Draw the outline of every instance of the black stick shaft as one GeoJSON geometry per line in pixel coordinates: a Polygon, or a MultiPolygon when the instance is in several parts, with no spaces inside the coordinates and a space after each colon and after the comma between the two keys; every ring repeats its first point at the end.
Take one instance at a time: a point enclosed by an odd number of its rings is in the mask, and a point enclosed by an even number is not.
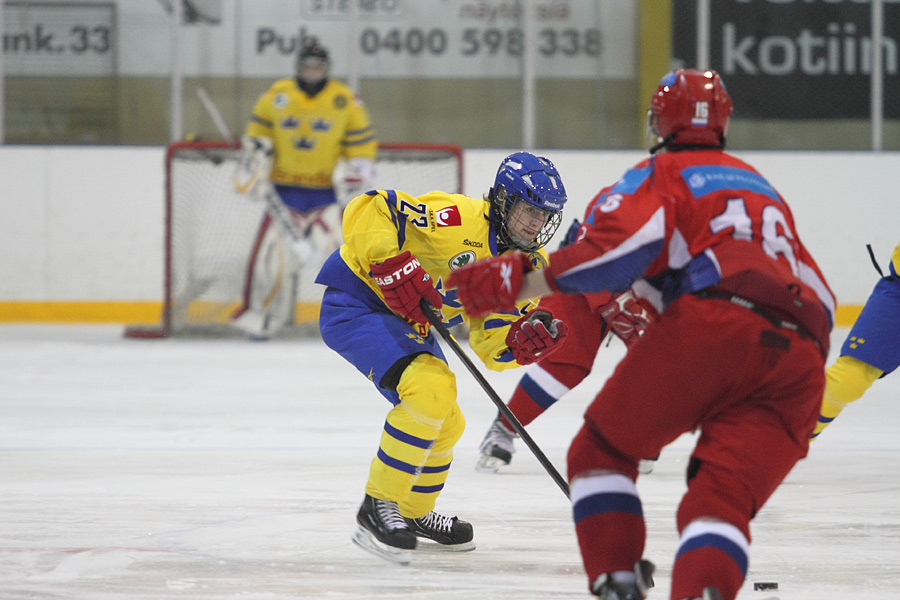
{"type": "Polygon", "coordinates": [[[427,319],[466,367],[515,431],[522,439],[554,481],[568,498],[569,494],[569,488],[566,481],[527,432],[517,418],[499,396],[459,345],[429,303],[423,298],[421,302],[421,307],[427,319]]]}

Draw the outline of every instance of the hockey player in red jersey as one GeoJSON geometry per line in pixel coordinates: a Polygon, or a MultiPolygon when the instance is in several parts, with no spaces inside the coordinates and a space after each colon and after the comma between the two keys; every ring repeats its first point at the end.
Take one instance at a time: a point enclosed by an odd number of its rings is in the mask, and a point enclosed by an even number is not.
{"type": "MultiPolygon", "coordinates": [[[[547,355],[530,367],[520,380],[507,405],[522,425],[528,425],[579,384],[591,373],[597,352],[609,333],[614,333],[627,347],[638,339],[656,312],[649,303],[637,298],[630,290],[616,295],[605,292],[583,295],[553,295],[542,299],[539,306],[567,323],[577,324],[554,352],[547,355]]],[[[488,430],[479,448],[480,455],[476,467],[481,472],[493,473],[511,462],[517,436],[513,428],[502,414],[498,414],[488,430]]],[[[586,228],[595,225],[594,207],[604,200],[609,191],[609,186],[600,191],[589,203],[582,222],[574,220],[560,245],[564,247],[583,235],[586,228]]],[[[652,470],[655,458],[641,460],[641,473],[648,473],[652,470]]]]}
{"type": "Polygon", "coordinates": [[[687,489],[676,512],[680,540],[672,569],[671,600],[735,598],[748,570],[751,521],[798,460],[806,455],[825,385],[824,366],[836,302],[817,265],[801,243],[788,204],[755,169],[723,150],[732,103],[717,73],[711,71],[679,70],[668,73],[652,96],[648,124],[656,140],[649,157],[625,173],[597,209],[604,213],[604,227],[589,228],[582,239],[551,254],[549,267],[536,273],[517,255],[482,260],[456,272],[450,280],[469,315],[511,306],[516,298],[552,293],[621,292],[633,286],[661,312],[628,352],[585,413],[584,424],[569,447],[568,470],[576,531],[591,592],[607,600],[641,600],[652,583],[652,563],[643,559],[646,531],[636,484],[639,458],[652,455],[687,431],[700,430],[687,470],[687,489]]]}

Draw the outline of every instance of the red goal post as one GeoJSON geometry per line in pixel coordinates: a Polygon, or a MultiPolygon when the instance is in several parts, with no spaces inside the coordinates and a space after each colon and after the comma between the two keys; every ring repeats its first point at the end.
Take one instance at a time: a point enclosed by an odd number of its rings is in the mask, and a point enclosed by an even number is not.
{"type": "MultiPolygon", "coordinates": [[[[124,335],[133,338],[157,338],[173,336],[199,336],[240,335],[229,325],[230,317],[240,302],[248,260],[258,227],[266,209],[265,202],[238,193],[233,189],[232,178],[239,149],[234,143],[202,142],[174,142],[167,147],[165,166],[164,293],[160,323],[149,326],[129,326],[124,335]]],[[[397,189],[416,195],[436,190],[462,194],[463,184],[462,148],[448,144],[406,143],[384,143],[379,145],[373,189],[397,189]]],[[[297,333],[315,327],[322,290],[312,282],[316,274],[300,272],[293,331],[297,333]]]]}

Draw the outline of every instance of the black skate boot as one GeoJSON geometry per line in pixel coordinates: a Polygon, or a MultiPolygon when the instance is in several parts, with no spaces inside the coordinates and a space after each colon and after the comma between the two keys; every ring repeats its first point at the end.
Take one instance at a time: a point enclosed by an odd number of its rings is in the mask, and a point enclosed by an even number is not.
{"type": "MultiPolygon", "coordinates": [[[[405,523],[416,536],[437,542],[438,546],[431,545],[431,549],[460,552],[474,550],[475,546],[473,539],[473,528],[470,523],[460,520],[456,517],[445,517],[433,511],[422,517],[417,519],[404,518],[405,523]]],[[[426,546],[419,545],[419,549],[425,550],[426,546]]]]}
{"type": "Polygon", "coordinates": [[[603,573],[591,584],[591,592],[604,600],[644,600],[649,589],[655,586],[652,577],[655,566],[649,561],[642,559],[635,564],[635,579],[631,581],[622,580],[616,573],[603,573]]]}
{"type": "Polygon", "coordinates": [[[400,513],[396,502],[379,500],[367,494],[356,516],[359,526],[352,539],[356,545],[382,558],[405,565],[411,561],[411,551],[416,548],[417,541],[416,536],[409,528],[400,513]]]}

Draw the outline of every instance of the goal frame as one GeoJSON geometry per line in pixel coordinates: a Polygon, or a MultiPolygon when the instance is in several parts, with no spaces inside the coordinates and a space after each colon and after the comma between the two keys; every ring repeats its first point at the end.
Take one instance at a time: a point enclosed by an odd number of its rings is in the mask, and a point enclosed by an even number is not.
{"type": "MultiPolygon", "coordinates": [[[[172,161],[179,152],[186,150],[198,151],[231,149],[237,151],[241,144],[223,141],[178,141],[167,145],[164,162],[165,175],[164,184],[164,253],[163,296],[160,322],[155,325],[127,325],[124,331],[125,337],[136,339],[157,339],[170,337],[172,333],[172,283],[173,253],[172,249],[173,205],[174,192],[173,188],[172,161]]],[[[437,151],[456,155],[459,167],[457,174],[457,193],[463,193],[463,153],[461,147],[453,144],[431,143],[401,143],[379,143],[379,151],[437,151]]]]}

